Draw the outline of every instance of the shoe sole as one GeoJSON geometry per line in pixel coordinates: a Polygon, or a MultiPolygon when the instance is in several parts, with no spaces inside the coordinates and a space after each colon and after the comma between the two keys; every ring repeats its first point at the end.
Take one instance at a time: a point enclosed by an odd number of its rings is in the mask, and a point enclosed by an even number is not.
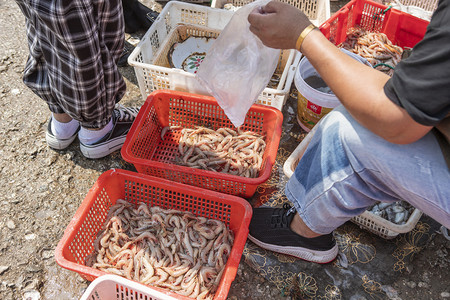
{"type": "Polygon", "coordinates": [[[269,250],[280,253],[285,254],[308,261],[318,263],[325,264],[330,262],[334,260],[338,253],[338,248],[337,244],[329,250],[324,251],[307,249],[307,248],[298,247],[280,246],[269,244],[260,241],[253,237],[249,233],[248,237],[251,241],[260,247],[269,250]]]}
{"type": "Polygon", "coordinates": [[[71,143],[75,140],[77,136],[76,134],[71,137],[72,138],[66,139],[59,139],[55,138],[52,134],[51,136],[47,130],[46,135],[46,141],[49,147],[53,149],[60,150],[62,150],[66,148],[71,145],[71,143]]]}
{"type": "Polygon", "coordinates": [[[83,155],[88,158],[95,159],[101,158],[106,156],[122,148],[126,138],[125,136],[122,136],[115,139],[108,140],[108,141],[100,144],[90,145],[85,145],[81,143],[80,144],[80,148],[83,155]]]}

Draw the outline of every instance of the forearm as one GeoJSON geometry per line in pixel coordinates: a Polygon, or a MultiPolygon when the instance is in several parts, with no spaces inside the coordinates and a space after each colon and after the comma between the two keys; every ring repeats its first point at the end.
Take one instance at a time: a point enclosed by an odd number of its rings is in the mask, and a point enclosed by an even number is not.
{"type": "Polygon", "coordinates": [[[427,133],[431,127],[420,125],[413,120],[406,111],[386,97],[383,87],[390,76],[362,64],[342,52],[325,38],[318,30],[313,30],[305,39],[302,45],[301,50],[348,111],[358,122],[379,136],[393,143],[405,144],[413,142],[427,133]]]}

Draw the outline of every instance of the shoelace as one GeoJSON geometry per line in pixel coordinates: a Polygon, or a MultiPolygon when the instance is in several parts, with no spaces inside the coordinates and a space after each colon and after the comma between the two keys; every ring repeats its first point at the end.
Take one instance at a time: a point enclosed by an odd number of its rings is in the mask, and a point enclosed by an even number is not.
{"type": "Polygon", "coordinates": [[[288,220],[288,216],[289,216],[296,211],[294,207],[290,207],[292,206],[287,203],[285,203],[282,208],[275,210],[273,215],[271,217],[271,227],[274,228],[284,228],[289,227],[288,220]]]}
{"type": "Polygon", "coordinates": [[[115,110],[117,118],[121,121],[133,121],[136,117],[139,111],[139,108],[133,107],[125,107],[122,105],[118,103],[115,106],[115,110]]]}

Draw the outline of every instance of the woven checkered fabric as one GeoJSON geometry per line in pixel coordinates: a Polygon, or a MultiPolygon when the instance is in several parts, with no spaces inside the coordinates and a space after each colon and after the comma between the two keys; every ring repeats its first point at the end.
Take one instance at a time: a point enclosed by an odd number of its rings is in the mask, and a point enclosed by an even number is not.
{"type": "Polygon", "coordinates": [[[80,122],[85,128],[100,128],[106,125],[111,118],[115,103],[119,101],[124,94],[126,86],[116,64],[123,50],[124,38],[124,26],[122,6],[120,0],[16,0],[26,19],[26,25],[29,49],[29,55],[24,72],[23,81],[33,92],[47,102],[50,110],[55,113],[66,113],[80,122]]]}

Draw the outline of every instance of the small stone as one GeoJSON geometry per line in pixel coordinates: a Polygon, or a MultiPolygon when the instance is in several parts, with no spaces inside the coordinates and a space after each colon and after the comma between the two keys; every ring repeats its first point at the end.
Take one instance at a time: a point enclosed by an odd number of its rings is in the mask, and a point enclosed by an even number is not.
{"type": "Polygon", "coordinates": [[[42,252],[42,258],[44,259],[48,259],[53,257],[54,256],[54,252],[51,250],[45,250],[43,251],[42,252]]]}
{"type": "Polygon", "coordinates": [[[33,234],[29,234],[25,235],[25,239],[28,240],[34,240],[36,238],[36,234],[32,233],[33,234]]]}
{"type": "Polygon", "coordinates": [[[43,160],[43,164],[48,167],[49,166],[50,166],[57,161],[58,157],[58,155],[56,154],[51,154],[50,156],[43,160]]]}
{"type": "Polygon", "coordinates": [[[12,230],[16,228],[16,227],[15,223],[11,220],[8,220],[6,224],[8,228],[12,230]]]}
{"type": "Polygon", "coordinates": [[[406,281],[406,285],[410,288],[412,288],[412,289],[416,287],[417,285],[415,282],[411,281],[407,282],[406,281]]]}
{"type": "Polygon", "coordinates": [[[20,90],[18,89],[12,89],[11,92],[11,94],[15,96],[20,94],[20,90]]]}
{"type": "Polygon", "coordinates": [[[427,288],[428,286],[428,284],[424,282],[419,282],[418,285],[419,288],[427,288]]]}
{"type": "Polygon", "coordinates": [[[392,286],[386,285],[388,286],[383,286],[383,290],[389,298],[390,299],[394,299],[398,297],[398,293],[396,289],[395,290],[392,286]]]}
{"type": "Polygon", "coordinates": [[[48,185],[44,184],[39,187],[39,192],[42,192],[40,193],[48,191],[48,185]]]}
{"type": "Polygon", "coordinates": [[[110,168],[112,169],[116,168],[114,169],[119,169],[121,168],[121,164],[118,162],[112,161],[114,162],[111,162],[110,168]]]}
{"type": "Polygon", "coordinates": [[[450,298],[450,292],[443,292],[439,295],[443,298],[450,298]]]}
{"type": "Polygon", "coordinates": [[[34,290],[35,291],[28,291],[23,294],[23,299],[26,300],[37,300],[41,299],[41,296],[39,292],[34,290]]]}
{"type": "Polygon", "coordinates": [[[73,151],[69,151],[65,154],[65,158],[68,160],[73,160],[74,156],[75,158],[75,153],[73,151]]]}
{"type": "Polygon", "coordinates": [[[428,272],[424,272],[422,275],[422,280],[427,283],[431,282],[430,281],[429,277],[429,273],[428,272]]]}
{"type": "Polygon", "coordinates": [[[128,39],[128,42],[134,46],[136,46],[140,41],[140,39],[139,38],[131,37],[128,39]]]}
{"type": "Polygon", "coordinates": [[[15,199],[11,199],[10,202],[12,204],[17,204],[21,202],[21,199],[17,198],[13,198],[15,199]]]}
{"type": "Polygon", "coordinates": [[[42,210],[35,213],[35,218],[39,220],[45,219],[54,215],[54,212],[50,210],[42,210]]]}
{"type": "Polygon", "coordinates": [[[64,183],[68,183],[73,177],[70,175],[64,175],[62,176],[61,177],[61,181],[64,183]]]}
{"type": "Polygon", "coordinates": [[[9,266],[0,266],[0,275],[1,275],[9,269],[9,266]]]}
{"type": "Polygon", "coordinates": [[[23,286],[25,281],[26,280],[24,275],[23,274],[19,276],[15,279],[15,286],[19,288],[20,290],[23,286]]]}
{"type": "Polygon", "coordinates": [[[27,283],[23,290],[26,291],[32,291],[37,289],[39,285],[39,280],[35,278],[36,279],[31,280],[31,282],[27,282],[27,283]]]}
{"type": "Polygon", "coordinates": [[[42,270],[39,266],[35,265],[29,265],[26,269],[28,272],[35,273],[42,271],[42,270]]]}
{"type": "Polygon", "coordinates": [[[411,265],[407,265],[406,268],[406,270],[408,274],[411,274],[413,270],[413,266],[411,265]]]}

